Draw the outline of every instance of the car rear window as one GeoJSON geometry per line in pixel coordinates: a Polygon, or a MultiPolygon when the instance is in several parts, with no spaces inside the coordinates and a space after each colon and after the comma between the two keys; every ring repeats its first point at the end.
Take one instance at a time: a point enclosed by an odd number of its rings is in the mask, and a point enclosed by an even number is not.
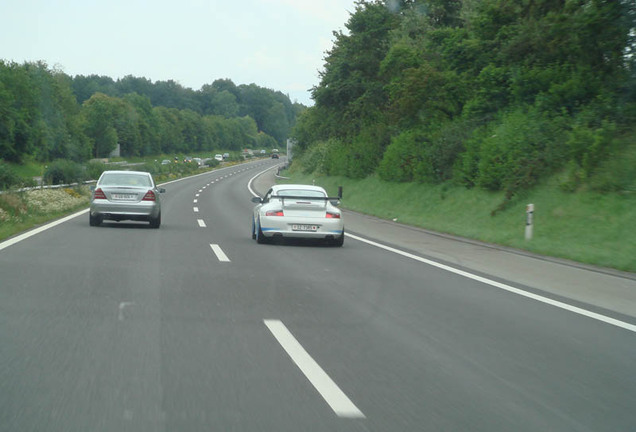
{"type": "Polygon", "coordinates": [[[132,186],[151,187],[152,185],[149,177],[145,175],[133,174],[126,174],[115,173],[111,174],[104,174],[100,182],[100,185],[107,186],[132,186]]]}

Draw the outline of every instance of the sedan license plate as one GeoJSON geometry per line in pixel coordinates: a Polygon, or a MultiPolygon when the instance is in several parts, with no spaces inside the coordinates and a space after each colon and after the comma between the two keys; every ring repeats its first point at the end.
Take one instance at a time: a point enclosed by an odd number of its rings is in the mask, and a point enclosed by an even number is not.
{"type": "Polygon", "coordinates": [[[293,224],[295,225],[292,225],[292,230],[295,231],[307,231],[314,232],[318,230],[318,226],[316,225],[315,225],[293,224]]]}
{"type": "Polygon", "coordinates": [[[117,200],[134,200],[136,199],[136,195],[134,194],[117,194],[115,193],[111,195],[112,199],[117,200]]]}

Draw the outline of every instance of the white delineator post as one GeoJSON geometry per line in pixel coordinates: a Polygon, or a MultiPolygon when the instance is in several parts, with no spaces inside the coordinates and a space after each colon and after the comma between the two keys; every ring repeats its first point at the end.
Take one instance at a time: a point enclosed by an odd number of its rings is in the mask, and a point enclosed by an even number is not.
{"type": "Polygon", "coordinates": [[[534,204],[528,204],[526,207],[526,219],[525,234],[525,238],[526,240],[530,240],[532,239],[533,231],[533,222],[534,204]]]}

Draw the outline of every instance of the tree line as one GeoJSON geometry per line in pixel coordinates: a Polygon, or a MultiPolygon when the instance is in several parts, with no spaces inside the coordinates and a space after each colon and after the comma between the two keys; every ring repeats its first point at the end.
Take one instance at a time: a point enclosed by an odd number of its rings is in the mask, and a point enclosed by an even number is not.
{"type": "Polygon", "coordinates": [[[357,177],[375,174],[388,181],[439,183],[448,181],[495,190],[506,190],[509,196],[536,183],[543,175],[565,169],[569,185],[574,188],[592,174],[608,156],[621,151],[622,136],[636,132],[636,3],[630,0],[377,0],[358,2],[346,25],[348,32],[334,32],[334,45],[326,57],[319,83],[311,90],[315,104],[300,116],[293,133],[304,171],[357,177]]]}
{"type": "Polygon", "coordinates": [[[178,153],[194,153],[218,149],[237,150],[256,147],[266,148],[281,147],[303,106],[292,102],[284,94],[252,84],[236,86],[230,79],[217,80],[197,91],[184,87],[173,81],[151,81],[145,78],[129,76],[117,80],[97,75],[72,77],[41,62],[26,62],[22,64],[0,60],[0,158],[10,162],[19,163],[27,156],[43,161],[66,159],[77,161],[106,157],[120,144],[122,156],[139,156],[178,153]]]}

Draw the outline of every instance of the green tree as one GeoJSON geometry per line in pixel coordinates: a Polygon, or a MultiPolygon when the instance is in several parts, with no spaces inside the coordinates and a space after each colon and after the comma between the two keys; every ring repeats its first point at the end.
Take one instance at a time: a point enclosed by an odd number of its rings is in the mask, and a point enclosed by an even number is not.
{"type": "Polygon", "coordinates": [[[136,93],[129,93],[124,96],[125,102],[135,110],[136,115],[135,119],[136,123],[136,128],[139,134],[139,140],[138,153],[142,155],[161,154],[161,147],[158,138],[159,123],[155,115],[150,99],[146,96],[136,93]]]}
{"type": "Polygon", "coordinates": [[[164,153],[174,153],[183,152],[186,150],[181,133],[182,125],[180,113],[177,109],[160,106],[161,107],[153,107],[153,113],[157,119],[158,127],[158,134],[161,151],[164,153]]]}
{"type": "Polygon", "coordinates": [[[93,149],[92,154],[95,158],[106,157],[116,148],[118,141],[117,131],[114,125],[114,120],[116,113],[117,100],[101,93],[96,93],[83,104],[82,114],[84,118],[84,130],[86,135],[92,144],[93,149]]]}

